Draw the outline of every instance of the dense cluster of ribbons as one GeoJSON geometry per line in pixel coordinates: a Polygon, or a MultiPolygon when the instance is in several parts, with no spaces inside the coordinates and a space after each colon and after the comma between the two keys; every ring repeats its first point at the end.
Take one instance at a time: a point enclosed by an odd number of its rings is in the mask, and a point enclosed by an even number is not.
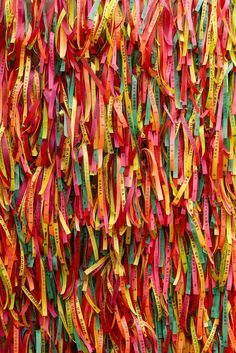
{"type": "Polygon", "coordinates": [[[42,1],[2,0],[0,6],[0,353],[68,353],[72,352],[171,353],[236,352],[236,74],[236,0],[161,0],[68,0],[42,1]]]}

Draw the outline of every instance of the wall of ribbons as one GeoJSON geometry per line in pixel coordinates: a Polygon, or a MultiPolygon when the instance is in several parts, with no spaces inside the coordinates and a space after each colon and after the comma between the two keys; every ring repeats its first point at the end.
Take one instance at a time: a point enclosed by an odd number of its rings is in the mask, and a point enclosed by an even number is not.
{"type": "Polygon", "coordinates": [[[236,0],[61,0],[45,1],[1,0],[0,5],[0,353],[70,353],[75,352],[120,353],[228,353],[236,351],[236,82],[236,0]]]}

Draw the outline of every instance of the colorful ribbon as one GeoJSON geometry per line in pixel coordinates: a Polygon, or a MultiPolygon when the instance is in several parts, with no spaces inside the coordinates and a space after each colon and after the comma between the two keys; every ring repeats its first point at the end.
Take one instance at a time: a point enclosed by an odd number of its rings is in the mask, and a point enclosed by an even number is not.
{"type": "Polygon", "coordinates": [[[0,7],[0,352],[45,353],[79,352],[164,353],[223,353],[236,351],[236,134],[236,56],[236,2],[232,0],[221,1],[111,0],[41,1],[3,0],[0,7]]]}

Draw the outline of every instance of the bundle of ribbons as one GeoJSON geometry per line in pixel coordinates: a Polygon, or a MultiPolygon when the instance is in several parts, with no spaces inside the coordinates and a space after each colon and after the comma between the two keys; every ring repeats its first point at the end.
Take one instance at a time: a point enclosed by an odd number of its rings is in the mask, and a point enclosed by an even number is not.
{"type": "Polygon", "coordinates": [[[236,0],[58,0],[46,1],[2,0],[0,4],[0,353],[112,352],[131,353],[219,353],[236,351],[236,47],[236,0]]]}

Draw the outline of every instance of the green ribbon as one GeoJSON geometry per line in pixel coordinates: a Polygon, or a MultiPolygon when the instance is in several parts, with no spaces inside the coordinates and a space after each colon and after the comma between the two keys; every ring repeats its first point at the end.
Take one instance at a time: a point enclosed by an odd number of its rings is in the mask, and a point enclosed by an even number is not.
{"type": "Polygon", "coordinates": [[[186,283],[186,289],[185,293],[189,295],[191,295],[192,276],[192,249],[190,246],[188,256],[188,267],[186,283]]]}
{"type": "Polygon", "coordinates": [[[224,347],[228,347],[228,315],[227,310],[228,296],[228,292],[229,291],[225,290],[223,302],[223,308],[222,321],[222,325],[223,343],[224,347]]]}
{"type": "Polygon", "coordinates": [[[95,1],[88,17],[90,21],[91,20],[93,21],[96,14],[98,10],[98,8],[100,4],[100,0],[95,0],[95,1]]]}
{"type": "Polygon", "coordinates": [[[218,319],[220,315],[220,293],[218,285],[216,286],[218,287],[212,288],[213,296],[213,304],[211,310],[211,318],[218,319]]]}

